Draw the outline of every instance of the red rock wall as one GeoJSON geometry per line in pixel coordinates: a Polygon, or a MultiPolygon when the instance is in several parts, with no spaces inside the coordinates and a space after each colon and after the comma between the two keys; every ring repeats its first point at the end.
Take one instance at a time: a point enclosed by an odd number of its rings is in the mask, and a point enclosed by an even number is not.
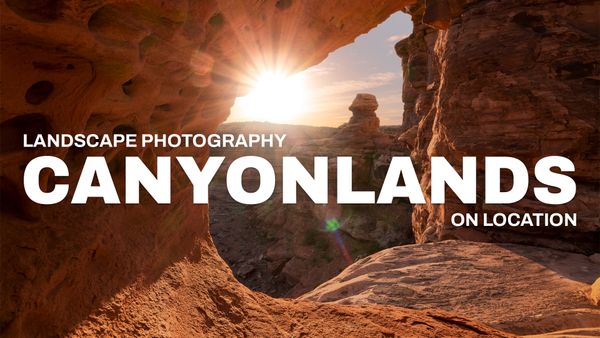
{"type": "MultiPolygon", "coordinates": [[[[462,204],[452,193],[447,194],[447,204],[414,206],[413,227],[418,242],[456,238],[470,240],[525,243],[587,253],[600,251],[600,160],[599,133],[600,105],[599,98],[600,54],[599,3],[595,1],[539,1],[481,1],[468,4],[451,2],[448,8],[425,9],[417,5],[409,9],[416,23],[415,33],[395,47],[403,59],[406,83],[404,92],[407,128],[418,124],[418,131],[413,154],[421,170],[421,186],[425,192],[429,189],[429,156],[444,156],[457,167],[462,165],[461,156],[512,156],[521,159],[530,170],[529,192],[522,201],[513,205],[483,205],[483,171],[478,181],[478,204],[471,206],[462,204]],[[514,212],[577,212],[578,221],[577,228],[521,228],[485,230],[459,229],[451,227],[450,218],[454,212],[514,212]],[[567,205],[553,206],[539,203],[533,195],[532,187],[540,184],[533,177],[534,164],[542,157],[551,155],[567,156],[575,163],[576,171],[573,176],[577,184],[577,196],[567,205]],[[456,15],[447,9],[464,6],[462,14],[456,15]],[[420,23],[421,19],[435,26],[447,30],[437,30],[420,23]]],[[[478,162],[479,169],[483,169],[483,161],[478,162]]]]}

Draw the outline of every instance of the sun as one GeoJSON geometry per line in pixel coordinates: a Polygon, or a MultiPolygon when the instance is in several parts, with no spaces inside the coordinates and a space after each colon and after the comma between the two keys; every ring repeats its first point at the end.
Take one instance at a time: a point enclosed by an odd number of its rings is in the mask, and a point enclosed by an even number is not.
{"type": "Polygon", "coordinates": [[[251,90],[248,95],[237,98],[234,106],[232,110],[250,120],[265,122],[283,123],[292,121],[299,116],[306,112],[306,101],[305,76],[302,72],[291,75],[280,72],[263,72],[250,84],[251,90]]]}

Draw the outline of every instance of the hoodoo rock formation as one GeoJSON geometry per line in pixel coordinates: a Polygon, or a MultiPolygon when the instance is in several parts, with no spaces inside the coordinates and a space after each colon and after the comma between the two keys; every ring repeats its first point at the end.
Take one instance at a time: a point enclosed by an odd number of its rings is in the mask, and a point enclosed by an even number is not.
{"type": "Polygon", "coordinates": [[[343,127],[342,132],[372,133],[378,133],[380,124],[375,112],[379,106],[375,96],[371,94],[366,94],[362,93],[357,95],[349,108],[353,115],[348,123],[343,127]]]}

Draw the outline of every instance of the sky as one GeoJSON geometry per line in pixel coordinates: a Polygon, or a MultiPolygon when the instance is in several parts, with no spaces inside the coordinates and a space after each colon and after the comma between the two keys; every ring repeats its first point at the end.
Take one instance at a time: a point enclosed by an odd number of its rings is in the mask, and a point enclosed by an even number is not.
{"type": "Polygon", "coordinates": [[[371,93],[377,97],[379,104],[377,112],[382,125],[396,125],[402,122],[402,77],[401,60],[394,51],[395,43],[408,36],[412,30],[411,17],[399,11],[371,31],[358,37],[354,43],[345,46],[333,52],[320,64],[285,79],[281,75],[265,74],[257,80],[256,89],[246,96],[237,99],[227,122],[256,121],[336,127],[348,121],[351,115],[348,108],[357,93],[371,93]]]}

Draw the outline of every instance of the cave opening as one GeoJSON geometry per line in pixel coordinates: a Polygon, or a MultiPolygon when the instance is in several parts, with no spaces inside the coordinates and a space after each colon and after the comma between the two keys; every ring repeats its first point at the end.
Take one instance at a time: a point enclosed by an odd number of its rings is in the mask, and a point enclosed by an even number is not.
{"type": "MultiPolygon", "coordinates": [[[[402,128],[403,110],[402,90],[403,84],[402,62],[394,46],[412,33],[411,16],[399,11],[367,33],[360,36],[352,43],[338,49],[317,65],[295,74],[290,74],[284,69],[265,69],[249,82],[246,95],[237,98],[228,119],[218,131],[225,134],[270,133],[287,134],[286,142],[282,148],[212,149],[211,156],[226,156],[225,166],[241,156],[262,156],[273,164],[276,171],[281,169],[282,156],[297,156],[306,168],[312,169],[314,156],[355,156],[355,189],[367,189],[382,183],[389,162],[388,150],[393,149],[399,154],[410,154],[409,148],[395,141],[402,128]]],[[[211,234],[219,253],[230,266],[236,278],[251,289],[277,297],[293,297],[303,294],[336,275],[353,262],[385,248],[414,242],[411,226],[411,207],[408,201],[400,200],[391,205],[370,206],[352,205],[342,206],[332,202],[326,205],[313,204],[302,189],[298,187],[298,203],[285,205],[281,203],[281,182],[277,183],[274,195],[264,203],[252,206],[238,204],[229,195],[223,183],[225,176],[218,173],[210,187],[210,222],[211,234]]],[[[260,181],[256,170],[245,170],[243,186],[248,191],[256,190],[260,181]]],[[[334,197],[335,181],[330,174],[328,187],[334,197]]]]}
{"type": "MultiPolygon", "coordinates": [[[[2,33],[0,123],[0,154],[3,162],[0,177],[0,261],[3,273],[0,282],[0,331],[7,336],[317,336],[446,336],[496,335],[505,336],[588,332],[599,316],[593,311],[600,294],[600,242],[598,198],[598,86],[599,80],[598,17],[600,1],[324,1],[320,0],[218,1],[149,1],[7,0],[0,3],[2,33]],[[33,156],[52,154],[65,160],[76,178],[87,157],[104,156],[121,189],[126,156],[139,156],[152,169],[158,156],[194,155],[198,162],[205,161],[209,151],[174,147],[22,149],[22,134],[79,133],[126,135],[153,133],[213,133],[224,120],[239,92],[236,74],[247,70],[248,46],[270,50],[283,44],[300,60],[297,70],[319,63],[330,52],[351,50],[350,41],[402,8],[411,13],[416,27],[407,40],[398,28],[378,39],[382,49],[369,45],[337,64],[330,58],[287,83],[288,74],[272,69],[256,79],[261,89],[253,96],[267,104],[272,113],[235,122],[235,112],[220,132],[288,133],[287,148],[256,148],[251,154],[273,159],[295,154],[309,168],[315,155],[353,155],[357,177],[355,190],[367,190],[388,171],[388,157],[410,153],[423,186],[429,183],[433,153],[456,160],[465,155],[516,155],[529,162],[546,155],[565,155],[576,162],[577,197],[563,209],[578,211],[579,227],[566,229],[473,230],[450,227],[449,216],[456,212],[556,211],[557,207],[527,199],[518,204],[464,207],[462,203],[415,205],[400,203],[387,207],[318,205],[303,200],[292,206],[279,204],[280,196],[253,208],[230,202],[217,178],[211,192],[211,216],[205,205],[193,205],[193,191],[184,175],[173,176],[172,204],[153,203],[147,193],[138,205],[109,205],[96,200],[87,205],[38,206],[22,197],[24,169],[33,156]],[[236,277],[252,289],[280,297],[293,297],[307,291],[359,258],[393,244],[394,248],[370,256],[324,286],[294,300],[276,299],[241,286],[223,261],[228,261],[236,277]],[[315,94],[328,106],[306,112],[309,101],[285,96],[296,89],[306,97],[315,94]],[[368,61],[388,57],[392,70],[372,69],[368,61]],[[382,88],[389,88],[398,104],[389,104],[382,88]],[[296,114],[277,108],[278,102],[294,106],[296,114]],[[414,234],[417,245],[400,245],[414,234]],[[413,126],[397,136],[401,116],[403,128],[413,126]],[[318,74],[330,80],[313,81],[318,74]]],[[[257,184],[256,171],[247,170],[246,190],[257,184]]],[[[41,182],[48,188],[72,181],[50,178],[41,182]]],[[[222,149],[231,159],[245,154],[237,149],[222,149]]],[[[529,175],[531,185],[541,183],[529,175]]]]}

